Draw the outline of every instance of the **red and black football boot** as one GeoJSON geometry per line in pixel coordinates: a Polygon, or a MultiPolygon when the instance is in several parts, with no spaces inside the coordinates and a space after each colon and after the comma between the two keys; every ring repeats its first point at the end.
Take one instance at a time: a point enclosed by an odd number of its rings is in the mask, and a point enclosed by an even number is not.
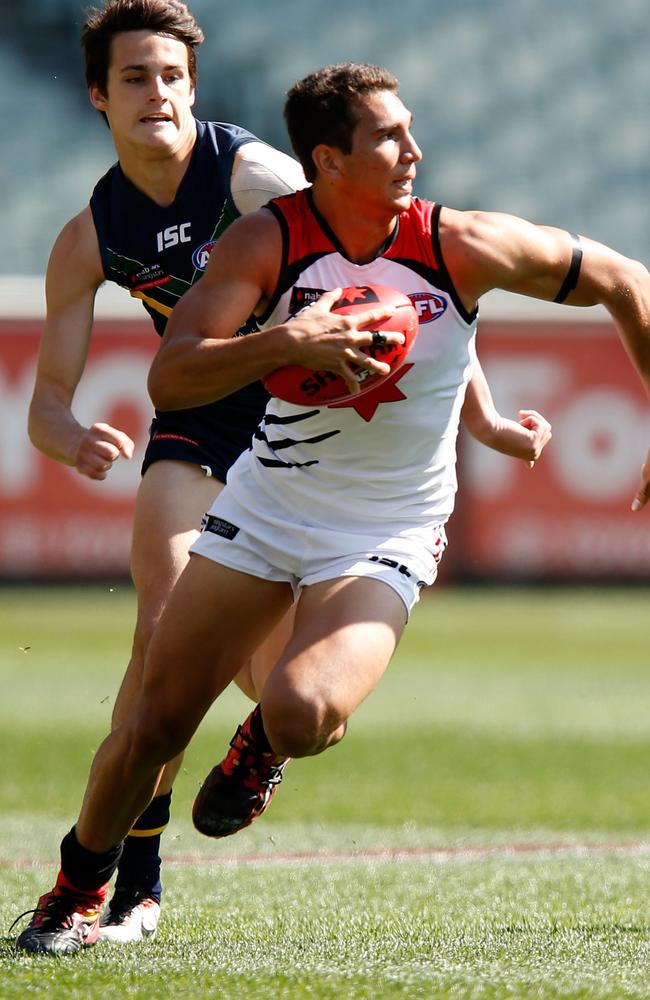
{"type": "Polygon", "coordinates": [[[279,758],[268,745],[267,740],[261,747],[254,733],[253,715],[259,720],[259,705],[238,729],[230,743],[230,750],[224,759],[213,768],[203,783],[193,805],[193,822],[197,830],[209,837],[220,838],[231,835],[248,826],[266,810],[283,776],[283,771],[290,758],[279,758]]]}
{"type": "Polygon", "coordinates": [[[26,912],[34,914],[30,923],[15,941],[17,950],[38,954],[70,955],[95,944],[99,937],[99,925],[101,909],[107,893],[108,884],[93,892],[80,892],[65,884],[60,876],[54,889],[39,898],[36,910],[26,912]]]}

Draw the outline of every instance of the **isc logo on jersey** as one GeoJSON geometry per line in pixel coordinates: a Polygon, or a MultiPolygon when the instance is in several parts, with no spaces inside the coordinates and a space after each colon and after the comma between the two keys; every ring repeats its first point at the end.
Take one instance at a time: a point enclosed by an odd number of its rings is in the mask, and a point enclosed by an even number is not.
{"type": "Polygon", "coordinates": [[[179,225],[170,226],[156,234],[157,248],[158,252],[169,249],[181,243],[191,242],[191,238],[189,231],[191,226],[191,222],[186,222],[179,225]]]}
{"type": "Polygon", "coordinates": [[[196,248],[192,255],[192,262],[195,268],[199,270],[204,271],[207,265],[209,257],[215,241],[209,241],[196,248]]]}
{"type": "Polygon", "coordinates": [[[427,292],[417,292],[407,294],[417,311],[419,323],[422,324],[431,322],[443,315],[447,307],[447,300],[442,296],[427,292]]]}

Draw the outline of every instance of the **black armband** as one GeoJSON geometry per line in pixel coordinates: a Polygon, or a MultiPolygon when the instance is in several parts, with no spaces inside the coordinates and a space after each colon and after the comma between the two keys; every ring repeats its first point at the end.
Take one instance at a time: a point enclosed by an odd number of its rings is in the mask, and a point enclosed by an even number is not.
{"type": "Polygon", "coordinates": [[[561,303],[565,301],[570,292],[574,290],[578,282],[583,253],[579,236],[574,233],[570,233],[572,244],[572,256],[568,271],[563,283],[557,295],[553,301],[557,303],[561,303]]]}

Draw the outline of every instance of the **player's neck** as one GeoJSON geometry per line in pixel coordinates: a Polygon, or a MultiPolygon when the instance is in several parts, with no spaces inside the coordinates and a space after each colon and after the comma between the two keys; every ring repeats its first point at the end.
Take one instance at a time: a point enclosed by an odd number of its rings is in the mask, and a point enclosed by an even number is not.
{"type": "Polygon", "coordinates": [[[171,150],[150,149],[115,143],[122,171],[132,184],[160,206],[164,207],[172,203],[188,167],[196,140],[196,132],[179,143],[178,147],[171,150]]]}
{"type": "Polygon", "coordinates": [[[314,186],[313,191],[314,204],[333,232],[343,248],[348,259],[355,263],[360,264],[371,262],[379,254],[396,226],[397,214],[389,210],[372,215],[336,195],[332,197],[330,191],[314,186]]]}

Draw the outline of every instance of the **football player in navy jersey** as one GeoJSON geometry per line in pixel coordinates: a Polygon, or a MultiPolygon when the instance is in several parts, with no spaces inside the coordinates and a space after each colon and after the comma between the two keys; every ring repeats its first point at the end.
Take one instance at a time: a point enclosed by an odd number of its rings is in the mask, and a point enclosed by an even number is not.
{"type": "MultiPolygon", "coordinates": [[[[95,294],[102,281],[115,281],[141,300],[161,334],[176,301],[203,272],[212,242],[232,219],[306,183],[297,161],[260,141],[239,126],[197,121],[192,114],[196,80],[196,48],[204,35],[186,6],[172,0],[109,0],[102,9],[90,13],[82,35],[90,100],[108,121],[119,160],[96,185],[89,205],[65,225],[53,246],[46,278],[47,313],[29,419],[30,440],[42,451],[92,479],[105,480],[115,460],[132,457],[135,443],[121,430],[102,421],[83,427],[73,415],[73,396],[83,371],[92,325],[95,294]]],[[[134,519],[131,564],[138,605],[132,655],[114,709],[113,724],[118,724],[138,689],[147,642],[172,587],[187,559],[187,549],[236,456],[248,445],[269,397],[259,382],[217,404],[154,416],[134,519]]],[[[169,819],[171,788],[181,758],[168,766],[153,803],[137,821],[123,851],[114,896],[103,914],[101,936],[121,942],[155,934],[161,898],[159,838],[169,819]]],[[[256,699],[261,681],[287,637],[284,626],[242,671],[237,681],[247,694],[256,699]]]]}
{"type": "MultiPolygon", "coordinates": [[[[90,204],[64,227],[54,246],[46,273],[47,313],[29,422],[30,438],[40,450],[93,479],[104,480],[115,461],[132,457],[134,444],[123,431],[104,422],[82,427],[73,414],[73,397],[84,368],[97,288],[107,279],[118,283],[142,300],[161,334],[174,305],[199,278],[213,242],[234,217],[261,207],[268,199],[304,186],[305,178],[298,163],[237,126],[197,122],[192,113],[196,79],[195,49],[203,35],[185,4],[172,0],[107,0],[102,10],[91,12],[82,34],[90,99],[108,122],[119,160],[96,185],[90,204]]],[[[184,568],[202,516],[221,489],[229,466],[247,445],[264,412],[267,396],[256,379],[224,398],[172,412],[156,411],[136,503],[131,563],[138,608],[132,655],[114,708],[113,727],[120,727],[139,694],[146,648],[172,588],[184,568]]],[[[76,866],[73,892],[64,879],[43,905],[23,946],[32,951],[72,951],[99,938],[134,942],[155,933],[160,911],[160,836],[169,819],[171,789],[181,756],[167,764],[152,801],[131,827],[120,856],[115,892],[103,914],[100,928],[88,916],[97,904],[94,873],[88,882],[76,866]]],[[[463,413],[470,431],[491,446],[533,464],[551,435],[548,423],[534,411],[521,412],[519,423],[499,417],[484,378],[477,365],[463,413]]],[[[263,684],[290,632],[290,613],[243,666],[236,681],[250,697],[259,702],[263,684]]],[[[266,805],[285,765],[264,751],[251,757],[262,784],[250,793],[249,821],[266,805]]],[[[231,752],[241,761],[255,740],[247,729],[231,752]]],[[[94,869],[91,850],[87,870],[94,869]]]]}

